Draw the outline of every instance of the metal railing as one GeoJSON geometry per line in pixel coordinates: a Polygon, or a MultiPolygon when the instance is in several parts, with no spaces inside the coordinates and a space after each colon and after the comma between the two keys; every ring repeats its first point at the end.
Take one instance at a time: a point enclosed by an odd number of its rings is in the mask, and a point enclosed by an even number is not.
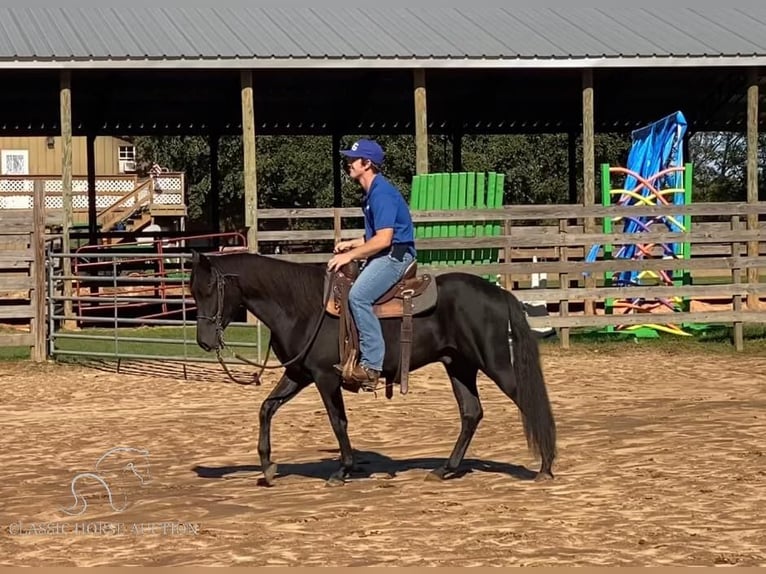
{"type": "MultiPolygon", "coordinates": [[[[61,261],[65,258],[83,257],[81,252],[53,252],[50,248],[46,254],[47,282],[48,355],[52,357],[74,357],[122,360],[149,360],[197,363],[219,362],[215,354],[203,351],[196,342],[196,304],[189,290],[189,276],[183,264],[192,258],[190,253],[143,253],[92,251],[87,253],[87,258],[98,260],[101,271],[96,275],[84,276],[80,274],[64,275],[61,261]],[[136,260],[137,256],[148,265],[156,265],[156,259],[172,257],[181,263],[176,276],[138,276],[121,273],[123,262],[136,260]],[[64,302],[70,300],[75,308],[87,303],[91,311],[87,317],[76,317],[77,329],[63,329],[65,321],[74,319],[64,314],[64,302]],[[68,280],[81,285],[70,297],[63,296],[62,284],[68,280]],[[144,289],[147,285],[157,285],[153,295],[141,292],[137,295],[130,289],[137,286],[144,289]],[[146,313],[153,308],[158,309],[156,314],[146,313]],[[135,312],[138,305],[142,305],[140,313],[135,312]],[[110,271],[105,273],[105,264],[110,271]]],[[[258,321],[249,322],[243,317],[227,326],[226,347],[220,354],[225,363],[233,366],[246,364],[230,356],[233,351],[251,360],[262,362],[266,356],[268,341],[268,329],[258,321]]]]}

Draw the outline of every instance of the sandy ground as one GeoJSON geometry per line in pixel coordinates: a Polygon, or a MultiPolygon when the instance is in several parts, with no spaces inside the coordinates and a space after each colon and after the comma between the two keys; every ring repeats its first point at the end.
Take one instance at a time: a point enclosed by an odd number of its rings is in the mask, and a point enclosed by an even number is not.
{"type": "Polygon", "coordinates": [[[263,387],[227,385],[219,366],[190,367],[185,381],[178,365],[134,365],[117,374],[113,365],[83,367],[0,363],[3,480],[0,484],[0,563],[7,565],[591,565],[766,565],[766,358],[728,354],[649,355],[637,347],[618,358],[602,353],[548,348],[543,362],[558,425],[559,451],[555,481],[537,484],[527,479],[539,465],[526,451],[516,408],[485,378],[480,383],[485,416],[466,458],[467,475],[440,483],[422,480],[450,452],[460,427],[456,406],[442,369],[432,366],[413,374],[408,396],[346,395],[352,442],[369,474],[336,488],[326,488],[324,479],[336,467],[337,445],[316,391],[310,388],[278,412],[273,429],[273,450],[281,471],[273,488],[257,487],[257,411],[279,372],[268,372],[263,387]],[[73,486],[89,503],[80,516],[63,511],[74,504],[73,486]],[[95,469],[98,457],[117,446],[146,450],[113,452],[95,469]],[[99,479],[111,488],[114,510],[99,479]],[[122,472],[132,460],[136,473],[122,472]]]}

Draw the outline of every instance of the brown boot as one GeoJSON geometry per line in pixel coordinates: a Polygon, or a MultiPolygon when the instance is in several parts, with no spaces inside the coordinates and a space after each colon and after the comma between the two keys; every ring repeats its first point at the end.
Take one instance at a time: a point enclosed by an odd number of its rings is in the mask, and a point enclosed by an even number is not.
{"type": "Polygon", "coordinates": [[[361,389],[370,392],[376,390],[380,375],[379,371],[357,364],[352,371],[351,375],[351,379],[361,384],[361,389]]]}

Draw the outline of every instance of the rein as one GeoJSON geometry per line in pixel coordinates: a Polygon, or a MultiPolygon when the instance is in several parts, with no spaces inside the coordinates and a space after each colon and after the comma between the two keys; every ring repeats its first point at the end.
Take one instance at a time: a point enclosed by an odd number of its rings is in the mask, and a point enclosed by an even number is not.
{"type": "Polygon", "coordinates": [[[324,310],[329,300],[332,282],[325,280],[322,310],[313,332],[306,345],[298,354],[287,362],[274,365],[267,365],[269,353],[272,345],[272,334],[270,334],[265,361],[261,364],[246,358],[233,351],[233,356],[241,361],[261,369],[257,375],[253,375],[253,379],[248,381],[238,380],[232,375],[221,356],[221,351],[226,345],[224,338],[223,315],[225,287],[227,279],[231,277],[238,278],[239,274],[223,273],[213,266],[211,270],[216,282],[216,295],[217,299],[216,312],[213,317],[198,314],[199,318],[215,323],[217,341],[216,356],[223,369],[232,381],[241,385],[260,385],[260,379],[265,369],[275,369],[285,367],[300,359],[308,351],[320,329],[325,314],[324,310]]]}

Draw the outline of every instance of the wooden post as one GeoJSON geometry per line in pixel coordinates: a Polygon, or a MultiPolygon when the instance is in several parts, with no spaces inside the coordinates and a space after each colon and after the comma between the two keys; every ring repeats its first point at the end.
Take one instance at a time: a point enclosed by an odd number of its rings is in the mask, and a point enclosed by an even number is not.
{"type": "MultiPolygon", "coordinates": [[[[63,205],[62,240],[62,251],[64,255],[62,259],[62,272],[64,276],[72,276],[72,260],[67,255],[71,252],[70,235],[70,230],[73,221],[72,200],[72,132],[71,85],[71,70],[62,70],[60,74],[60,114],[62,153],[62,201],[63,205]]],[[[71,279],[63,279],[63,294],[66,299],[64,303],[64,316],[63,329],[76,329],[76,323],[74,319],[72,297],[73,292],[71,279]]]]}
{"type": "Polygon", "coordinates": [[[337,244],[342,238],[342,229],[341,208],[337,206],[333,208],[333,230],[334,244],[337,244]]]}
{"type": "MultiPolygon", "coordinates": [[[[593,71],[585,68],[582,75],[582,103],[583,125],[583,205],[592,207],[595,203],[595,164],[594,141],[594,104],[593,71]]],[[[584,220],[584,233],[595,233],[595,219],[589,217],[584,220]]],[[[584,304],[585,315],[595,315],[595,307],[593,299],[585,299],[584,304]]],[[[585,280],[586,289],[596,287],[595,276],[591,273],[585,280]]]]}
{"type": "Polygon", "coordinates": [[[245,208],[245,225],[247,229],[248,252],[254,253],[258,251],[257,216],[256,150],[252,70],[242,70],[241,75],[241,94],[242,116],[244,168],[245,208]]]}
{"type": "Polygon", "coordinates": [[[578,200],[577,185],[576,149],[577,141],[577,134],[574,132],[569,132],[568,137],[568,160],[569,204],[576,204],[578,200]]]}
{"type": "Polygon", "coordinates": [[[414,82],[415,128],[416,158],[416,174],[427,174],[429,169],[428,162],[427,108],[425,70],[419,68],[414,70],[414,82]]]}
{"type": "MultiPolygon", "coordinates": [[[[570,327],[561,327],[559,332],[561,347],[565,349],[570,349],[570,327]]],[[[559,303],[559,315],[566,318],[569,314],[568,299],[562,299],[559,303]]],[[[568,261],[568,253],[566,245],[562,245],[558,248],[559,254],[559,263],[565,263],[568,261]]],[[[559,288],[564,289],[568,288],[568,275],[565,273],[559,273],[559,288]]],[[[562,237],[567,231],[567,220],[562,218],[559,222],[559,233],[562,237]]]]}
{"type": "Polygon", "coordinates": [[[33,228],[33,280],[34,284],[33,299],[33,318],[31,328],[33,336],[32,360],[36,362],[43,362],[46,358],[46,312],[45,308],[46,292],[45,261],[45,201],[44,182],[38,179],[34,181],[33,228]]]}
{"type": "Polygon", "coordinates": [[[505,267],[508,271],[501,276],[501,283],[504,289],[508,290],[512,290],[513,282],[511,271],[513,255],[511,242],[512,226],[512,222],[510,218],[504,220],[504,226],[505,244],[503,256],[505,264],[505,267]]]}
{"type": "Polygon", "coordinates": [[[334,129],[331,137],[333,170],[333,206],[337,208],[342,207],[343,200],[342,193],[342,183],[341,162],[340,149],[341,135],[334,129]]]}
{"type": "MultiPolygon", "coordinates": [[[[742,351],[744,348],[744,342],[743,323],[740,321],[734,321],[733,326],[733,343],[737,351],[742,351]]],[[[732,306],[735,313],[742,313],[742,295],[734,295],[732,299],[732,306]]],[[[741,256],[741,248],[740,243],[732,242],[731,247],[731,254],[732,258],[737,258],[741,256]]],[[[737,284],[741,283],[741,269],[738,267],[732,269],[732,283],[737,284]]],[[[731,216],[731,229],[733,232],[739,230],[739,216],[731,216]]]]}
{"type": "MultiPolygon", "coordinates": [[[[758,103],[759,98],[758,69],[753,67],[749,72],[749,82],[747,94],[747,204],[754,204],[758,202],[758,103]]],[[[748,267],[747,272],[747,280],[749,284],[757,284],[759,280],[759,267],[748,267]]],[[[757,213],[749,213],[747,217],[747,231],[757,230],[759,226],[757,213]]],[[[759,241],[749,241],[747,245],[747,256],[753,258],[759,256],[759,241]]],[[[759,295],[750,292],[747,297],[747,305],[749,310],[757,310],[759,306],[759,295]]]]}
{"type": "Polygon", "coordinates": [[[88,203],[89,243],[92,245],[98,245],[98,240],[97,236],[98,228],[96,202],[97,202],[96,181],[95,143],[96,137],[96,133],[89,132],[86,137],[87,180],[88,186],[88,203]]]}
{"type": "MultiPolygon", "coordinates": [[[[247,248],[249,253],[258,253],[257,191],[256,170],[256,153],[254,107],[252,70],[241,70],[241,97],[242,115],[244,176],[245,200],[245,225],[247,229],[247,248]]],[[[255,324],[259,321],[249,310],[246,314],[246,323],[255,324]]]]}

